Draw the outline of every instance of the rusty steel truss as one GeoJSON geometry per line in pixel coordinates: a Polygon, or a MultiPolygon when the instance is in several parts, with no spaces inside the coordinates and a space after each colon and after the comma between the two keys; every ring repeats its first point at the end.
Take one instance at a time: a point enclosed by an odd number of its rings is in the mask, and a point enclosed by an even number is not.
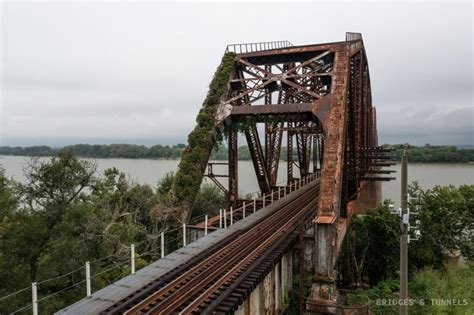
{"type": "Polygon", "coordinates": [[[211,171],[208,175],[228,194],[231,205],[238,203],[237,149],[238,145],[238,133],[231,127],[238,125],[246,139],[261,192],[268,193],[276,186],[282,145],[287,147],[287,182],[291,184],[297,172],[302,177],[313,172],[322,176],[321,199],[319,207],[318,221],[332,223],[341,215],[345,215],[347,203],[355,198],[363,181],[388,180],[392,178],[375,175],[390,173],[379,168],[389,163],[380,162],[385,158],[384,150],[377,146],[376,113],[372,105],[369,73],[366,55],[360,34],[348,33],[345,42],[300,46],[294,46],[288,42],[243,44],[230,46],[226,51],[244,51],[236,54],[234,69],[228,83],[228,92],[216,110],[217,123],[226,134],[229,148],[228,175],[228,189],[224,188],[211,171]]]}

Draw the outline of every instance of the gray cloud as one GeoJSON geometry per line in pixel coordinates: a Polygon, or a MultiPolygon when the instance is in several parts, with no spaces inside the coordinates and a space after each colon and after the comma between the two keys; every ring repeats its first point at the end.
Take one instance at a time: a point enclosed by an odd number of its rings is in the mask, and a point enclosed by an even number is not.
{"type": "Polygon", "coordinates": [[[345,31],[357,31],[363,34],[370,65],[373,99],[377,108],[380,142],[396,142],[473,144],[472,54],[472,2],[448,2],[441,3],[415,2],[308,3],[231,3],[77,2],[65,3],[55,2],[2,2],[1,113],[1,144],[44,144],[55,145],[80,142],[128,142],[149,144],[183,142],[194,124],[196,114],[207,91],[207,86],[227,44],[232,43],[289,39],[296,45],[343,40],[345,31]]]}

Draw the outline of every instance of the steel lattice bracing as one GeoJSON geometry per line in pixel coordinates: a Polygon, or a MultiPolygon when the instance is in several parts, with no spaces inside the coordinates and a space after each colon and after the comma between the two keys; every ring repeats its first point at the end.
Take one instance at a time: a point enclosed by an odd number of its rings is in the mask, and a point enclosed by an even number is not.
{"type": "MultiPolygon", "coordinates": [[[[292,182],[294,166],[298,169],[299,176],[303,177],[313,172],[321,172],[322,180],[319,221],[333,223],[341,213],[345,214],[347,202],[355,198],[362,181],[374,179],[373,174],[377,173],[373,163],[380,155],[368,154],[376,149],[375,111],[371,105],[370,82],[366,57],[361,37],[356,34],[348,41],[326,44],[302,46],[290,46],[279,49],[259,50],[237,54],[235,60],[235,69],[229,81],[229,92],[217,109],[217,123],[230,128],[237,124],[241,126],[249,148],[261,193],[267,193],[277,185],[277,176],[282,144],[286,143],[288,150],[288,182],[292,182]],[[263,131],[265,141],[260,141],[259,134],[263,131]],[[258,129],[256,123],[262,123],[264,128],[258,129]]],[[[230,150],[231,159],[238,153],[230,150]]],[[[237,200],[237,196],[231,196],[229,200],[237,200]]]]}
{"type": "MultiPolygon", "coordinates": [[[[235,68],[229,80],[229,92],[218,107],[216,117],[219,125],[229,128],[238,124],[245,135],[261,192],[267,193],[276,186],[281,147],[287,142],[287,182],[291,183],[298,175],[302,178],[311,173],[321,176],[320,198],[314,221],[319,227],[321,246],[327,248],[320,264],[323,273],[329,272],[343,237],[347,222],[338,218],[350,218],[350,203],[357,199],[366,182],[392,179],[376,175],[391,173],[379,169],[390,164],[383,161],[385,152],[377,146],[376,115],[372,103],[368,63],[361,35],[348,32],[346,41],[333,43],[302,46],[289,46],[282,48],[238,53],[235,58],[235,68]],[[260,141],[258,132],[264,132],[264,141],[260,141]],[[342,221],[343,227],[337,232],[338,226],[342,221]],[[259,122],[263,127],[257,128],[259,122]]],[[[238,200],[237,189],[229,193],[229,200],[235,204],[238,200]]],[[[231,161],[238,153],[230,149],[231,161]]],[[[238,186],[237,178],[232,184],[238,186]]]]}
{"type": "MultiPolygon", "coordinates": [[[[277,185],[277,177],[282,145],[287,134],[286,141],[289,148],[294,141],[296,145],[297,163],[301,177],[311,173],[310,167],[313,138],[319,137],[323,133],[322,122],[317,116],[324,115],[324,108],[320,110],[314,108],[314,102],[329,94],[331,82],[331,74],[333,54],[326,49],[319,49],[301,54],[297,53],[284,54],[278,49],[241,54],[237,54],[235,61],[235,70],[233,76],[230,80],[228,96],[217,111],[217,121],[230,128],[236,124],[243,126],[244,132],[253,162],[257,179],[262,193],[267,193],[277,185]],[[259,138],[256,123],[264,123],[263,131],[265,135],[264,148],[259,138]]],[[[293,179],[293,149],[288,152],[289,182],[293,179]]]]}

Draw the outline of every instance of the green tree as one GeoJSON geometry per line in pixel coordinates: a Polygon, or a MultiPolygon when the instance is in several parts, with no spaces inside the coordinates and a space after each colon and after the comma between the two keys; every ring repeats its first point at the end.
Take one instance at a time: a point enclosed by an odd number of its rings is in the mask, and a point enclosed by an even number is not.
{"type": "MultiPolygon", "coordinates": [[[[421,210],[419,215],[412,214],[411,222],[420,220],[421,239],[411,242],[409,248],[409,263],[410,275],[420,269],[431,267],[437,269],[443,268],[450,251],[460,250],[463,256],[468,259],[473,259],[474,237],[474,185],[450,186],[445,187],[437,186],[424,192],[415,181],[408,189],[413,197],[417,191],[421,193],[421,210]]],[[[339,283],[345,286],[360,286],[365,283],[372,286],[383,280],[395,278],[399,259],[399,217],[388,212],[388,200],[382,205],[373,210],[368,210],[366,215],[354,217],[348,230],[338,259],[339,283]]],[[[415,211],[415,202],[411,206],[411,212],[415,211]]]]}
{"type": "Polygon", "coordinates": [[[36,158],[31,160],[25,172],[26,182],[18,185],[21,196],[21,201],[25,208],[17,214],[22,216],[21,222],[27,223],[30,233],[24,235],[25,251],[21,251],[21,260],[27,260],[29,265],[31,282],[36,281],[40,258],[44,254],[49,242],[55,233],[55,229],[61,222],[77,201],[84,197],[83,193],[85,189],[91,188],[95,180],[94,175],[96,168],[92,163],[79,160],[69,151],[60,151],[57,156],[52,158],[50,162],[43,162],[36,158]]]}
{"type": "Polygon", "coordinates": [[[395,276],[398,264],[398,258],[397,254],[399,246],[399,223],[398,218],[391,214],[388,209],[388,200],[381,205],[374,209],[369,209],[365,215],[354,216],[347,232],[342,246],[341,253],[338,259],[339,281],[341,285],[348,286],[361,286],[366,282],[373,285],[384,279],[389,279],[395,276]],[[382,251],[385,255],[379,255],[382,251]]]}
{"type": "Polygon", "coordinates": [[[207,214],[212,215],[218,214],[219,210],[227,206],[227,199],[225,195],[218,187],[213,184],[205,182],[201,187],[200,191],[197,195],[192,214],[192,218],[199,218],[203,221],[203,216],[207,214]]]}
{"type": "Polygon", "coordinates": [[[412,194],[416,191],[420,191],[422,195],[421,209],[420,214],[412,218],[420,220],[420,228],[422,236],[418,241],[410,244],[409,256],[411,264],[416,268],[420,269],[426,267],[441,268],[446,258],[446,254],[453,251],[460,250],[463,256],[470,259],[473,259],[474,229],[474,185],[464,185],[457,188],[451,185],[442,187],[438,186],[423,192],[416,182],[411,185],[410,190],[412,194]]]}

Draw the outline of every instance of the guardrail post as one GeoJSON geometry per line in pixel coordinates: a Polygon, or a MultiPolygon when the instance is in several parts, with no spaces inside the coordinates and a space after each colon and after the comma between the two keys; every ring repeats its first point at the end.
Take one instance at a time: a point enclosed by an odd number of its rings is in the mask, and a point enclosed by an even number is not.
{"type": "Polygon", "coordinates": [[[233,225],[233,208],[231,205],[230,210],[230,225],[233,225]]]}
{"type": "Polygon", "coordinates": [[[161,232],[161,257],[162,259],[165,255],[165,247],[164,232],[161,232]]]}
{"type": "Polygon", "coordinates": [[[183,247],[186,246],[186,225],[187,224],[183,223],[183,247]]]}
{"type": "Polygon", "coordinates": [[[219,209],[219,228],[222,228],[222,209],[219,209]]]}
{"type": "Polygon", "coordinates": [[[208,232],[208,215],[205,215],[205,236],[207,236],[208,232]]]}
{"type": "Polygon", "coordinates": [[[85,264],[86,280],[86,292],[87,296],[90,296],[91,294],[91,280],[90,267],[90,263],[88,260],[85,264]]]}
{"type": "Polygon", "coordinates": [[[253,213],[257,212],[256,211],[256,197],[253,197],[253,213]]]}
{"type": "Polygon", "coordinates": [[[227,228],[227,221],[226,214],[226,210],[224,207],[223,212],[224,218],[223,216],[224,224],[224,228],[227,228]]]}
{"type": "Polygon", "coordinates": [[[274,201],[274,190],[272,190],[271,193],[271,205],[274,201]]]}
{"type": "Polygon", "coordinates": [[[265,192],[263,195],[263,200],[262,198],[263,202],[263,208],[265,208],[266,200],[265,201],[266,197],[265,192]]]}
{"type": "Polygon", "coordinates": [[[37,284],[38,283],[34,282],[32,284],[32,311],[33,315],[38,315],[38,307],[37,290],[37,284]]]}
{"type": "Polygon", "coordinates": [[[131,244],[131,274],[134,274],[135,272],[135,245],[133,244],[131,244]]]}
{"type": "Polygon", "coordinates": [[[243,205],[243,218],[247,217],[246,216],[246,204],[244,200],[243,205]]]}
{"type": "Polygon", "coordinates": [[[278,187],[278,201],[280,199],[281,189],[281,187],[278,187]]]}

